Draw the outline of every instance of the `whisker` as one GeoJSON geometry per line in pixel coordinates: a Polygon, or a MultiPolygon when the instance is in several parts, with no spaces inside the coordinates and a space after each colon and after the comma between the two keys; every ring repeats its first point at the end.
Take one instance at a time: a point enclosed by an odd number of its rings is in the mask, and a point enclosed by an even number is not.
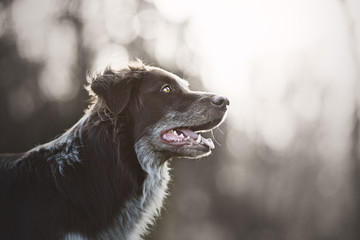
{"type": "Polygon", "coordinates": [[[216,143],[220,146],[223,146],[216,140],[213,130],[211,130],[211,134],[213,139],[214,139],[215,143],[216,143]]]}
{"type": "Polygon", "coordinates": [[[224,135],[224,133],[220,128],[220,126],[216,127],[216,129],[218,129],[221,134],[224,135]]]}

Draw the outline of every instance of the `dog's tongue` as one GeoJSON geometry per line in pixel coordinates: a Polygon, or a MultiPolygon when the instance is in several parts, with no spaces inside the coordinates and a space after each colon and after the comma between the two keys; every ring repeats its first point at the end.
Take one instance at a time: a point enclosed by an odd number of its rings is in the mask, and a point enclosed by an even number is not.
{"type": "Polygon", "coordinates": [[[185,134],[185,135],[190,137],[191,138],[196,140],[198,138],[198,134],[197,134],[189,129],[178,129],[185,134]]]}
{"type": "Polygon", "coordinates": [[[187,136],[188,136],[193,139],[196,140],[200,137],[201,137],[201,142],[206,145],[212,149],[216,148],[215,147],[213,142],[211,138],[205,138],[201,136],[200,136],[194,132],[189,129],[180,129],[181,133],[182,132],[187,136]]]}

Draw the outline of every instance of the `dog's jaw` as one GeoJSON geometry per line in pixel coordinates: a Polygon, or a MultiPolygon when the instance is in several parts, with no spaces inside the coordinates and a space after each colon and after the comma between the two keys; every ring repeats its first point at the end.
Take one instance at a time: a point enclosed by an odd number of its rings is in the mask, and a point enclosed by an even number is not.
{"type": "Polygon", "coordinates": [[[161,164],[171,158],[199,158],[211,154],[211,150],[215,148],[215,147],[211,139],[202,137],[199,132],[206,132],[211,130],[221,124],[225,116],[225,112],[220,112],[220,114],[216,116],[209,116],[203,111],[199,111],[195,113],[197,117],[193,117],[194,113],[190,112],[181,114],[175,111],[171,111],[164,116],[154,125],[147,128],[144,133],[138,140],[143,142],[143,144],[151,146],[154,152],[159,153],[160,157],[157,164],[161,164]]]}

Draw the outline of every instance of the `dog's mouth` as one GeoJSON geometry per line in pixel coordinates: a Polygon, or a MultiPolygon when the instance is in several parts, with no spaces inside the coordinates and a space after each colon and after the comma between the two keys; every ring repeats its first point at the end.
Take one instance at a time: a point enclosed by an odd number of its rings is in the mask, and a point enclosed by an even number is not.
{"type": "Polygon", "coordinates": [[[211,138],[206,138],[202,136],[199,132],[204,132],[209,131],[216,126],[223,120],[220,118],[205,124],[193,127],[178,127],[170,129],[166,131],[161,134],[161,139],[166,143],[172,145],[180,146],[187,145],[191,147],[200,145],[205,146],[211,149],[216,148],[211,138]]]}
{"type": "Polygon", "coordinates": [[[203,137],[200,135],[189,129],[179,128],[175,128],[177,129],[173,129],[169,130],[163,134],[162,135],[162,140],[168,144],[173,145],[202,145],[207,146],[211,149],[215,148],[214,144],[211,138],[207,138],[203,137]]]}

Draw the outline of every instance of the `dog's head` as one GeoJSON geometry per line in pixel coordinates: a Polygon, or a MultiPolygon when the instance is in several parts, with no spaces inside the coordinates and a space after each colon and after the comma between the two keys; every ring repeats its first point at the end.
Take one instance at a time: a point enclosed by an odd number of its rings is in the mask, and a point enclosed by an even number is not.
{"type": "Polygon", "coordinates": [[[90,88],[97,98],[97,104],[105,108],[113,116],[126,117],[128,121],[135,147],[140,151],[146,149],[161,154],[165,160],[175,157],[184,157],[195,158],[209,154],[214,147],[212,140],[201,136],[200,132],[206,132],[218,126],[223,120],[230,101],[225,97],[203,92],[190,91],[186,81],[173,74],[159,68],[146,66],[138,62],[132,64],[128,67],[118,71],[107,69],[101,73],[94,76],[90,82],[90,88]]]}

